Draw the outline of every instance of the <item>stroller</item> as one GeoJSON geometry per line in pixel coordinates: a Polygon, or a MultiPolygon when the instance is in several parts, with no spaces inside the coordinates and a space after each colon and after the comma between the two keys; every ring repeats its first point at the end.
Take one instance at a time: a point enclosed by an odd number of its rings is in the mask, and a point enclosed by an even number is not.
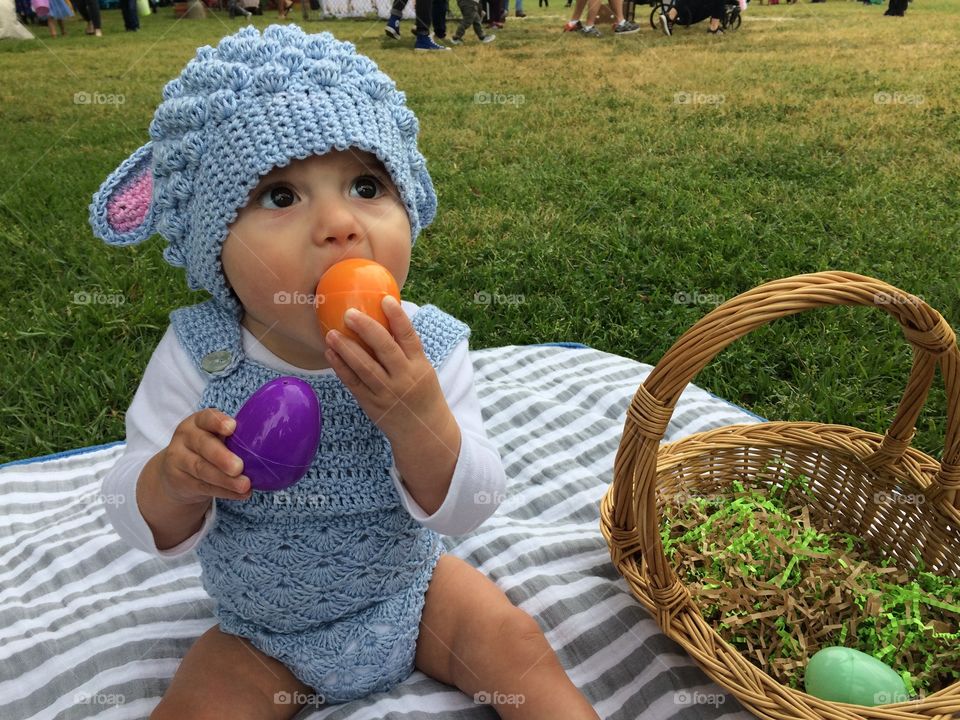
{"type": "MultiPolygon", "coordinates": [[[[651,27],[656,30],[661,28],[660,14],[667,16],[669,9],[674,8],[677,13],[675,20],[671,23],[671,27],[680,26],[690,26],[700,22],[710,16],[707,4],[701,0],[649,0],[652,7],[649,19],[651,27]]],[[[726,32],[736,31],[740,26],[742,21],[740,4],[738,0],[726,0],[724,8],[724,13],[720,20],[720,28],[726,32]]]]}

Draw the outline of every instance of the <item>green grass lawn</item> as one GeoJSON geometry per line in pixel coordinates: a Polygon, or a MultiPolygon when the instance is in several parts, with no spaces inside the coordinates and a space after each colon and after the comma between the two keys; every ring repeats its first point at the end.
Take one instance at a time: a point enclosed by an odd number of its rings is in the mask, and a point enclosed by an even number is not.
{"type": "MultiPolygon", "coordinates": [[[[874,275],[922,297],[960,327],[960,205],[957,201],[960,137],[960,19],[955,0],[915,0],[905,19],[882,17],[883,8],[844,0],[749,8],[740,31],[718,39],[705,35],[705,22],[668,39],[648,28],[633,36],[595,40],[559,32],[568,11],[556,0],[546,9],[526,0],[527,19],[509,21],[493,45],[481,47],[472,36],[456,51],[428,57],[413,53],[406,22],[403,42],[387,42],[378,20],[311,21],[305,27],[351,40],[395,79],[421,120],[421,144],[439,194],[440,212],[415,249],[406,298],[435,303],[470,323],[473,348],[566,340],[655,364],[672,342],[717,303],[771,279],[829,268],[874,275]]],[[[172,309],[204,298],[187,290],[182,272],[165,264],[160,237],[134,248],[108,248],[91,235],[86,205],[106,175],[143,142],[162,87],[203,44],[211,44],[246,22],[219,14],[203,21],[175,21],[170,7],[143,19],[140,33],[124,33],[118,10],[104,12],[104,38],[84,37],[82,22],[69,22],[69,36],[52,41],[40,27],[37,42],[0,40],[0,241],[5,267],[0,279],[0,462],[122,439],[124,413],[172,309]]],[[[844,308],[803,314],[757,331],[719,356],[696,382],[768,418],[833,421],[880,431],[892,416],[910,368],[911,350],[887,315],[877,310],[844,308]]],[[[915,444],[939,456],[946,404],[939,377],[915,444]]]]}

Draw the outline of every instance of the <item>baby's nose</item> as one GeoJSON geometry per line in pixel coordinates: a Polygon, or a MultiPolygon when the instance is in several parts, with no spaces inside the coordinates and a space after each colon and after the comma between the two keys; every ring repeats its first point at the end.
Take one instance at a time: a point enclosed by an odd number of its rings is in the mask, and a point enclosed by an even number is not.
{"type": "Polygon", "coordinates": [[[335,243],[351,243],[357,241],[362,235],[362,231],[356,216],[344,202],[331,202],[326,204],[319,211],[315,220],[314,231],[314,241],[324,244],[335,243]]]}

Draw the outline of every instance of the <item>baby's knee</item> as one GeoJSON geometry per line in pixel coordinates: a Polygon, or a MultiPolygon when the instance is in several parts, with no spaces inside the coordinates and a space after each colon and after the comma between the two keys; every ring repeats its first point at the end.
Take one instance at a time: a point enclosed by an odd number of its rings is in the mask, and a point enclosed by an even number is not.
{"type": "MultiPolygon", "coordinates": [[[[502,653],[502,657],[509,657],[519,662],[536,662],[538,658],[543,658],[546,651],[550,649],[548,641],[536,620],[520,608],[513,607],[502,614],[499,618],[493,637],[494,646],[498,649],[498,653],[502,653]]],[[[546,654],[552,659],[552,652],[546,654]]]]}
{"type": "Polygon", "coordinates": [[[534,641],[545,638],[536,620],[523,610],[514,606],[501,612],[498,621],[496,633],[499,642],[509,642],[513,640],[524,641],[534,641]]]}

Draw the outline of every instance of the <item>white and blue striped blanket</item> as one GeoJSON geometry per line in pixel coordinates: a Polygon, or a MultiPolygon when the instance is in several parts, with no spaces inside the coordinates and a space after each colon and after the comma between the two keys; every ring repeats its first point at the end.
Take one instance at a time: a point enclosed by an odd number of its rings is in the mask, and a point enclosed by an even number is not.
{"type": "MultiPolygon", "coordinates": [[[[448,551],[468,561],[494,580],[514,603],[536,618],[574,683],[584,692],[604,719],[750,718],[733,697],[711,682],[680,647],[665,637],[614,569],[599,527],[599,503],[610,482],[627,406],[651,366],[587,348],[525,345],[473,351],[477,389],[488,434],[499,447],[508,479],[507,495],[496,514],[470,535],[444,539],[448,551]]],[[[8,464],[0,470],[0,720],[98,718],[105,720],[148,717],[192,642],[214,623],[211,602],[199,584],[199,567],[193,555],[170,561],[155,558],[125,545],[114,532],[105,515],[100,479],[123,452],[122,442],[8,464]]],[[[344,705],[306,709],[297,717],[332,720],[386,718],[481,720],[496,718],[493,709],[416,671],[393,691],[344,705]]],[[[667,441],[720,425],[758,421],[755,416],[692,385],[682,396],[667,432],[667,441]]]]}

